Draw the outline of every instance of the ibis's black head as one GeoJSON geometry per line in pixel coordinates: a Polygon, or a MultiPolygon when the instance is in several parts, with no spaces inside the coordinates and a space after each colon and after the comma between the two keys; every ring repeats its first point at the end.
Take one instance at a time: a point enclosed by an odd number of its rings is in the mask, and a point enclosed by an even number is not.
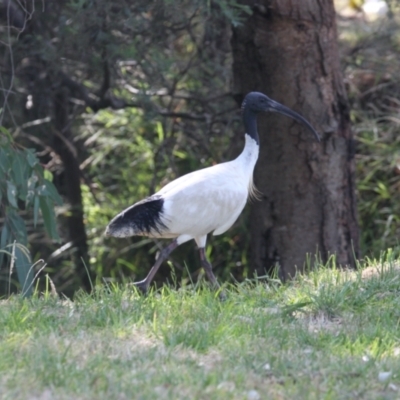
{"type": "MultiPolygon", "coordinates": [[[[320,141],[320,138],[318,134],[308,121],[303,117],[289,108],[271,99],[262,93],[258,92],[249,92],[246,96],[242,104],[242,110],[244,118],[244,122],[247,128],[252,129],[251,119],[255,119],[255,116],[260,112],[276,112],[285,115],[294,119],[306,126],[315,136],[318,141],[320,141]]],[[[250,132],[246,132],[250,134],[250,132]]]]}
{"type": "Polygon", "coordinates": [[[245,97],[242,104],[242,111],[248,110],[253,112],[256,113],[268,111],[269,103],[274,101],[262,93],[260,92],[249,92],[245,97]]]}

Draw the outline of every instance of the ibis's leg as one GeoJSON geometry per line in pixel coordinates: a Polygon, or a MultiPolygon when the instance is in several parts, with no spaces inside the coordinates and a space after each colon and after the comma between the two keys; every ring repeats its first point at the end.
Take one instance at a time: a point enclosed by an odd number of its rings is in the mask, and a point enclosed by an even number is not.
{"type": "MultiPolygon", "coordinates": [[[[200,246],[199,251],[200,255],[201,263],[204,269],[209,280],[212,284],[214,289],[219,289],[220,287],[216,278],[212,270],[212,266],[211,264],[207,259],[205,253],[205,248],[200,246]]],[[[226,300],[226,296],[223,290],[222,292],[222,289],[219,293],[219,297],[222,301],[226,300]]]]}
{"type": "Polygon", "coordinates": [[[161,250],[160,254],[147,276],[144,280],[137,282],[133,283],[139,290],[145,294],[148,290],[150,284],[163,261],[165,261],[173,250],[178,246],[178,242],[176,238],[175,240],[168,245],[168,246],[161,250]]]}
{"type": "Polygon", "coordinates": [[[209,280],[212,284],[215,289],[217,289],[220,287],[214,274],[212,270],[212,266],[210,262],[207,259],[205,253],[205,248],[203,247],[204,248],[199,248],[201,263],[204,269],[209,280]]]}
{"type": "Polygon", "coordinates": [[[202,247],[199,248],[201,264],[204,269],[206,272],[208,279],[212,284],[215,289],[219,289],[219,284],[217,280],[217,279],[212,271],[212,267],[211,263],[207,260],[205,249],[206,248],[202,247]]]}

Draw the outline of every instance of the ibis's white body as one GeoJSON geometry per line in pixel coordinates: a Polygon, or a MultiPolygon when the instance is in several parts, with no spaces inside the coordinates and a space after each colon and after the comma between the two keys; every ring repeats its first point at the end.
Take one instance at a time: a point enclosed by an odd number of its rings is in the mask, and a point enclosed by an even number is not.
{"type": "Polygon", "coordinates": [[[259,92],[252,92],[247,94],[242,104],[243,121],[246,129],[245,146],[239,157],[234,160],[188,174],[171,182],[154,195],[139,202],[128,208],[114,218],[108,225],[105,233],[110,236],[125,237],[136,235],[142,235],[161,238],[175,238],[172,242],[162,251],[145,279],[134,284],[143,292],[147,292],[149,285],[161,264],[177,246],[193,238],[198,244],[201,263],[210,281],[215,288],[219,287],[217,280],[212,271],[212,267],[205,254],[205,247],[208,233],[219,235],[228,230],[236,220],[242,211],[249,195],[253,190],[252,179],[254,167],[258,158],[259,148],[256,116],[261,112],[276,112],[290,117],[300,122],[309,128],[319,141],[319,135],[306,119],[292,110],[278,103],[259,92]]]}
{"type": "Polygon", "coordinates": [[[199,247],[205,247],[207,234],[212,233],[218,235],[223,233],[230,228],[243,210],[252,187],[252,178],[254,167],[258,157],[259,146],[253,138],[245,134],[245,147],[241,154],[234,160],[187,174],[171,182],[155,194],[163,198],[164,202],[161,220],[166,228],[157,233],[152,234],[151,236],[163,238],[177,238],[178,245],[192,239],[196,240],[199,247]]]}

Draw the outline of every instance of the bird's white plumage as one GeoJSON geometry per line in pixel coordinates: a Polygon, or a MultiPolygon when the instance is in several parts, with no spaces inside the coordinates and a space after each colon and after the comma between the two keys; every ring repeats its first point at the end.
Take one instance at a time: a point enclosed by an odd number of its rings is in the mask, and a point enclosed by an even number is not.
{"type": "Polygon", "coordinates": [[[245,136],[245,147],[239,157],[232,161],[221,164],[188,174],[171,182],[154,195],[136,203],[113,218],[106,228],[106,235],[118,237],[124,237],[139,235],[162,238],[175,238],[172,242],[160,252],[159,256],[144,280],[134,283],[137,288],[146,293],[152,280],[161,264],[177,246],[189,240],[194,239],[199,247],[200,260],[209,280],[216,289],[220,286],[212,271],[212,267],[206,256],[205,247],[208,234],[220,235],[230,228],[242,211],[249,196],[256,195],[252,182],[253,170],[258,157],[259,148],[256,116],[261,112],[276,112],[290,117],[307,126],[314,134],[319,142],[319,136],[310,123],[297,113],[269,98],[265,94],[258,92],[251,92],[246,95],[242,104],[243,121],[247,132],[245,136]]]}
{"type": "Polygon", "coordinates": [[[162,197],[164,201],[162,218],[161,219],[166,228],[154,236],[165,238],[177,238],[179,244],[194,238],[199,246],[204,247],[207,234],[212,232],[216,235],[222,234],[231,227],[238,217],[246,204],[252,179],[253,170],[258,157],[258,144],[249,135],[245,135],[246,144],[243,151],[235,160],[220,164],[185,175],[171,182],[155,194],[162,197]]]}

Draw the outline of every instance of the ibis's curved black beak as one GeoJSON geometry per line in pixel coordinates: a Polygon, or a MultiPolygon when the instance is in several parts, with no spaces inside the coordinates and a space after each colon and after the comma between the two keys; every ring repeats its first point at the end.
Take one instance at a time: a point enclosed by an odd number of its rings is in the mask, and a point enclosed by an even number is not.
{"type": "Polygon", "coordinates": [[[307,127],[314,135],[319,143],[320,141],[320,137],[319,135],[309,122],[303,117],[299,114],[287,107],[275,101],[270,99],[270,101],[266,110],[264,111],[271,112],[276,112],[287,116],[301,123],[307,127]]]}

